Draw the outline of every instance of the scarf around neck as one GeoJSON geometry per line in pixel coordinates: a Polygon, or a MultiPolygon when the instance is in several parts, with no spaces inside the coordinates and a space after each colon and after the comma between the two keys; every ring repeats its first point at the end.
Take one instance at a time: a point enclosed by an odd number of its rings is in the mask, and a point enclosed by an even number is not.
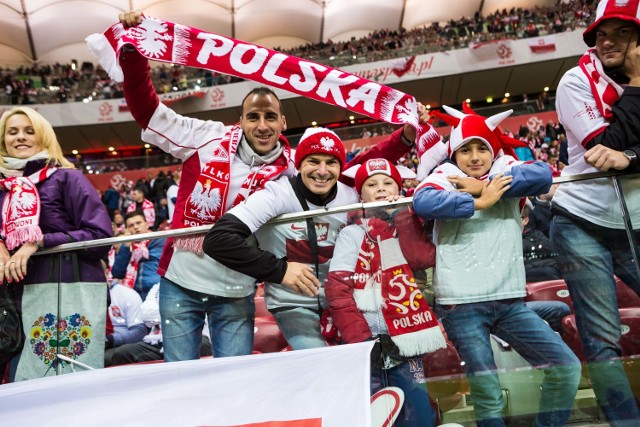
{"type": "Polygon", "coordinates": [[[139,264],[141,260],[147,260],[149,257],[149,251],[148,246],[150,239],[138,242],[133,242],[132,245],[130,260],[127,266],[125,276],[121,284],[133,289],[135,286],[139,264]]]}
{"type": "MultiPolygon", "coordinates": [[[[186,202],[182,220],[182,228],[216,223],[226,210],[228,193],[230,184],[231,165],[242,138],[242,129],[237,125],[230,128],[203,168],[192,192],[186,202]]],[[[247,178],[243,182],[239,191],[231,206],[234,206],[243,201],[254,192],[264,187],[268,181],[277,178],[288,169],[291,155],[291,151],[287,141],[283,138],[279,142],[279,154],[261,158],[260,167],[250,172],[247,178]],[[265,163],[267,157],[271,163],[265,163]]],[[[203,254],[204,235],[177,237],[174,241],[174,247],[198,254],[203,254]]],[[[256,153],[247,156],[255,161],[259,157],[256,153]]],[[[250,149],[247,144],[245,151],[250,149]]]]}
{"type": "Polygon", "coordinates": [[[401,355],[409,357],[435,351],[446,346],[446,341],[440,329],[438,321],[416,284],[413,273],[402,252],[394,225],[385,219],[376,217],[356,218],[354,222],[365,230],[365,237],[362,242],[354,275],[354,294],[354,298],[359,309],[364,312],[372,312],[381,311],[392,340],[399,349],[401,355]]]}
{"type": "MultiPolygon", "coordinates": [[[[41,209],[39,192],[36,185],[51,176],[58,169],[48,165],[28,176],[10,176],[6,178],[0,179],[0,187],[7,191],[2,207],[2,235],[8,250],[12,250],[27,242],[37,242],[43,238],[39,223],[41,209]]],[[[23,168],[29,160],[34,160],[35,156],[24,162],[23,168]]],[[[14,165],[21,162],[8,162],[14,165]]]]}
{"type": "Polygon", "coordinates": [[[599,111],[605,119],[609,120],[613,119],[613,114],[612,109],[613,105],[619,98],[623,92],[623,88],[609,77],[604,70],[601,62],[597,56],[596,50],[593,48],[588,50],[579,60],[579,66],[586,76],[588,80],[599,111]]]}

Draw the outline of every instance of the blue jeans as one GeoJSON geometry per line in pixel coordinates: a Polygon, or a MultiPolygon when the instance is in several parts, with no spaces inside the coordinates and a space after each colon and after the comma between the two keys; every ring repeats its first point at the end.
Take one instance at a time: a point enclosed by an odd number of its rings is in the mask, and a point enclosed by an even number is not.
{"type": "Polygon", "coordinates": [[[568,286],[573,304],[577,327],[594,391],[606,417],[614,426],[639,425],[640,413],[636,404],[621,362],[622,350],[620,346],[621,326],[615,287],[614,273],[640,295],[640,284],[636,272],[625,231],[593,226],[594,230],[587,230],[561,215],[555,215],[552,221],[550,234],[555,251],[559,253],[558,260],[559,267],[568,286]]]}
{"type": "Polygon", "coordinates": [[[562,320],[567,316],[571,314],[571,310],[568,305],[561,301],[528,301],[524,304],[539,316],[548,323],[551,328],[560,334],[562,330],[562,320]]]}
{"type": "Polygon", "coordinates": [[[272,313],[278,326],[288,343],[294,350],[298,350],[322,347],[327,346],[326,340],[322,337],[321,333],[320,318],[318,313],[306,308],[298,307],[280,311],[276,311],[272,313]]]}
{"type": "Polygon", "coordinates": [[[536,421],[536,426],[564,426],[567,422],[576,393],[581,374],[580,361],[555,332],[535,313],[524,305],[521,299],[508,299],[448,306],[436,305],[437,314],[442,321],[449,338],[456,348],[461,359],[465,363],[478,426],[504,426],[502,415],[504,405],[501,388],[490,340],[490,333],[511,344],[512,348],[533,366],[544,370],[544,376],[539,411],[536,421]]]}
{"type": "Polygon", "coordinates": [[[198,359],[200,355],[200,348],[205,317],[208,317],[210,337],[212,344],[212,350],[215,357],[225,357],[251,354],[253,346],[255,305],[254,304],[254,294],[243,298],[230,298],[206,294],[185,289],[173,282],[163,277],[160,282],[159,299],[159,306],[162,325],[164,360],[168,362],[198,359]]]}
{"type": "Polygon", "coordinates": [[[424,376],[424,372],[421,357],[412,358],[401,364],[389,369],[371,369],[371,395],[384,388],[389,387],[397,387],[403,390],[405,396],[405,400],[397,419],[394,424],[395,427],[430,427],[435,425],[435,412],[431,406],[424,376]]]}

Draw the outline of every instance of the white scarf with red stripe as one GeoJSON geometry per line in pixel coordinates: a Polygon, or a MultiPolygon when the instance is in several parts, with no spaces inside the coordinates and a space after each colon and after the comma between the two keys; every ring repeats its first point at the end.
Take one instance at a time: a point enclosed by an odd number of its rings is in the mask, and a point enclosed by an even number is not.
{"type": "Polygon", "coordinates": [[[37,242],[42,239],[42,232],[39,226],[39,221],[41,209],[39,192],[36,185],[51,176],[57,169],[56,167],[46,166],[28,177],[20,176],[12,176],[0,180],[0,187],[7,191],[2,208],[2,233],[7,249],[12,250],[27,242],[37,242]]]}
{"type": "Polygon", "coordinates": [[[365,229],[365,233],[354,274],[354,278],[363,278],[364,280],[354,280],[354,298],[359,309],[364,312],[381,311],[391,338],[399,349],[400,355],[408,357],[435,351],[446,346],[446,341],[439,326],[438,321],[416,284],[414,276],[402,253],[394,225],[383,219],[375,218],[358,218],[355,222],[365,229]]]}
{"type": "Polygon", "coordinates": [[[601,62],[597,56],[595,48],[591,48],[583,55],[579,61],[579,66],[588,79],[598,108],[603,117],[610,121],[613,117],[612,106],[619,98],[623,92],[623,88],[609,77],[604,71],[601,62]]]}

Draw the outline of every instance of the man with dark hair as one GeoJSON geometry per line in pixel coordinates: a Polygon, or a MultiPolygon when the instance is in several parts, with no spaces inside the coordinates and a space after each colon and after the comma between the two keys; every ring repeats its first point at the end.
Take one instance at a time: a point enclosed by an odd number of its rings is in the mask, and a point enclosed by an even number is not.
{"type": "Polygon", "coordinates": [[[127,208],[126,213],[137,212],[142,213],[146,219],[149,225],[149,228],[152,228],[155,223],[155,207],[153,203],[146,197],[145,192],[144,186],[135,186],[131,193],[132,198],[132,202],[127,208]]]}
{"type": "MultiPolygon", "coordinates": [[[[122,244],[116,255],[112,269],[112,274],[115,279],[121,279],[125,285],[133,289],[140,294],[142,301],[146,298],[147,294],[152,287],[161,280],[157,270],[159,261],[166,239],[162,238],[122,244]]],[[[135,211],[127,214],[125,218],[126,231],[122,234],[127,235],[135,235],[147,233],[151,230],[143,214],[135,211]]]]}
{"type": "MultiPolygon", "coordinates": [[[[558,264],[569,289],[573,304],[577,326],[594,391],[604,414],[612,426],[640,426],[640,414],[620,359],[623,353],[620,343],[621,325],[616,295],[615,274],[640,295],[640,283],[626,234],[621,207],[611,180],[605,178],[561,184],[552,199],[553,216],[550,233],[555,250],[559,253],[558,264]]],[[[603,0],[598,5],[596,19],[582,35],[590,48],[579,61],[579,65],[566,72],[557,87],[556,107],[559,119],[567,132],[569,165],[563,169],[562,176],[612,170],[638,171],[638,157],[640,153],[640,49],[637,44],[640,33],[640,5],[638,0],[603,0]]],[[[640,191],[637,175],[619,179],[634,230],[640,228],[640,191]]]]}

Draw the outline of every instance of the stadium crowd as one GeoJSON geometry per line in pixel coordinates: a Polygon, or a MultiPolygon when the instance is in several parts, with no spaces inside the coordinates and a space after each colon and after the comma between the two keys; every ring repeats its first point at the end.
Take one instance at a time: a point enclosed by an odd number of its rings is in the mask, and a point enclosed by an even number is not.
{"type": "MultiPolygon", "coordinates": [[[[560,0],[552,7],[517,8],[498,10],[486,17],[477,13],[473,16],[406,30],[381,29],[373,32],[364,37],[343,41],[331,41],[309,44],[287,49],[276,49],[292,55],[339,67],[347,65],[463,48],[475,43],[508,38],[515,39],[533,37],[573,30],[585,27],[595,12],[595,2],[587,0],[565,2],[560,0]]],[[[19,67],[15,69],[0,68],[0,104],[22,105],[104,99],[123,98],[122,85],[113,82],[101,67],[89,62],[78,64],[75,60],[67,64],[35,64],[30,67],[19,67]]],[[[152,70],[152,77],[156,91],[160,94],[197,87],[212,86],[237,82],[238,78],[205,70],[187,68],[177,65],[160,64],[152,70]]]]}

